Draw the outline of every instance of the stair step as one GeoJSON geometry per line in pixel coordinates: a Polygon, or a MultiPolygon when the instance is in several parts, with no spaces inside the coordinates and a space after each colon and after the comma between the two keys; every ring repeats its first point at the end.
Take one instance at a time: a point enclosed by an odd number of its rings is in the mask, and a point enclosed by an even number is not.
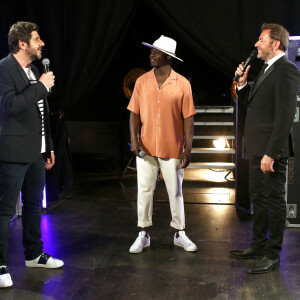
{"type": "Polygon", "coordinates": [[[192,148],[191,154],[192,153],[208,153],[215,154],[220,153],[233,154],[235,153],[235,149],[233,148],[226,148],[222,149],[212,148],[192,148]]]}
{"type": "Polygon", "coordinates": [[[209,169],[213,168],[222,169],[233,169],[235,168],[235,164],[234,163],[222,162],[196,162],[194,163],[190,163],[190,165],[186,168],[195,169],[209,169]]]}
{"type": "Polygon", "coordinates": [[[232,113],[234,112],[234,108],[231,106],[209,106],[205,107],[196,106],[195,109],[196,109],[196,113],[232,113]]]}
{"type": "Polygon", "coordinates": [[[194,122],[194,125],[197,126],[234,126],[234,122],[194,122]]]}
{"type": "Polygon", "coordinates": [[[232,114],[224,114],[222,115],[218,113],[216,114],[212,114],[214,113],[207,114],[199,113],[194,116],[194,122],[215,122],[219,121],[224,122],[234,122],[234,118],[232,114]]]}
{"type": "Polygon", "coordinates": [[[226,136],[214,135],[197,135],[192,138],[194,139],[218,139],[223,138],[229,140],[234,140],[235,138],[235,136],[231,135],[226,136]]]}
{"type": "Polygon", "coordinates": [[[219,126],[195,126],[194,129],[194,135],[197,136],[211,135],[212,136],[218,135],[219,136],[225,136],[234,135],[234,127],[232,126],[223,126],[225,127],[219,126]]]}

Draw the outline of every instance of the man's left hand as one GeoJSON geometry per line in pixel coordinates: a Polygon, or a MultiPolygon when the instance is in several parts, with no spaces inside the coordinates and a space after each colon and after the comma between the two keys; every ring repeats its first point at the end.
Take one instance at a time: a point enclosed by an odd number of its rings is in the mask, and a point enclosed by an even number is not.
{"type": "Polygon", "coordinates": [[[261,161],[261,169],[263,173],[274,172],[273,165],[274,163],[274,159],[266,155],[264,155],[261,161]]]}
{"type": "Polygon", "coordinates": [[[51,157],[46,159],[45,168],[46,170],[50,170],[53,166],[55,163],[55,157],[54,152],[51,152],[51,157]]]}
{"type": "Polygon", "coordinates": [[[184,151],[180,158],[180,163],[179,168],[182,169],[180,168],[185,168],[190,164],[191,158],[191,153],[186,151],[184,151]]]}

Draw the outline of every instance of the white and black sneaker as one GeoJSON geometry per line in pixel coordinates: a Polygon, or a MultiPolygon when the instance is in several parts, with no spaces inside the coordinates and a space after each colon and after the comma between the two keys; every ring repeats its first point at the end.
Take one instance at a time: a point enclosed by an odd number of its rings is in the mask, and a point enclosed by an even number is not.
{"type": "Polygon", "coordinates": [[[7,267],[5,266],[0,266],[0,288],[11,287],[13,284],[12,280],[7,267]]]}
{"type": "Polygon", "coordinates": [[[184,248],[184,250],[190,252],[194,252],[198,250],[197,246],[186,236],[185,231],[182,230],[175,233],[174,238],[174,244],[180,247],[184,248]]]}
{"type": "Polygon", "coordinates": [[[43,252],[41,255],[36,258],[32,260],[25,260],[25,263],[26,267],[46,268],[59,268],[63,266],[64,264],[64,262],[62,260],[56,259],[47,254],[48,253],[43,252]]]}
{"type": "Polygon", "coordinates": [[[150,238],[149,234],[148,234],[144,231],[140,231],[138,236],[133,244],[130,248],[129,251],[130,253],[134,253],[136,254],[142,252],[144,248],[150,246],[150,238]]]}

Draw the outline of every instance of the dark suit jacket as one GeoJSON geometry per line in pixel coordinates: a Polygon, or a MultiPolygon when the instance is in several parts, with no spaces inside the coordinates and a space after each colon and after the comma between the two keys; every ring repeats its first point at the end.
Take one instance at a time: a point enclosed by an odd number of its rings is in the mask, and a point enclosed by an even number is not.
{"type": "MultiPolygon", "coordinates": [[[[30,84],[29,79],[20,65],[13,55],[9,54],[8,56],[0,61],[0,161],[22,163],[30,163],[36,161],[41,153],[42,123],[42,117],[37,104],[39,100],[44,99],[44,114],[46,138],[46,149],[47,157],[50,157],[50,153],[53,149],[52,143],[49,130],[49,110],[46,97],[48,94],[46,87],[39,81],[35,84],[30,84]]],[[[32,65],[32,70],[37,78],[41,77],[37,69],[32,65]]]]}
{"type": "Polygon", "coordinates": [[[238,92],[238,99],[243,102],[247,109],[245,125],[245,146],[248,153],[252,155],[261,156],[266,155],[275,159],[286,157],[293,156],[293,149],[291,133],[291,129],[295,114],[296,104],[296,95],[300,85],[300,74],[296,66],[284,56],[274,62],[259,79],[254,82],[252,88],[248,85],[238,92]]]}

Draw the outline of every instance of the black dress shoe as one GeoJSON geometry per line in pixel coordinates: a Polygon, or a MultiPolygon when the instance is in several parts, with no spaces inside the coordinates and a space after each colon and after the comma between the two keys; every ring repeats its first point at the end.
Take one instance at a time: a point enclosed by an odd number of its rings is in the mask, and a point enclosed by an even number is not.
{"type": "Polygon", "coordinates": [[[280,265],[280,259],[275,259],[273,260],[266,257],[263,257],[252,266],[248,268],[248,273],[257,274],[267,273],[273,269],[274,269],[280,265]]]}
{"type": "Polygon", "coordinates": [[[262,256],[263,255],[262,251],[259,251],[255,249],[256,248],[250,246],[250,247],[244,250],[232,250],[230,253],[237,258],[244,259],[253,258],[258,256],[262,256]]]}

